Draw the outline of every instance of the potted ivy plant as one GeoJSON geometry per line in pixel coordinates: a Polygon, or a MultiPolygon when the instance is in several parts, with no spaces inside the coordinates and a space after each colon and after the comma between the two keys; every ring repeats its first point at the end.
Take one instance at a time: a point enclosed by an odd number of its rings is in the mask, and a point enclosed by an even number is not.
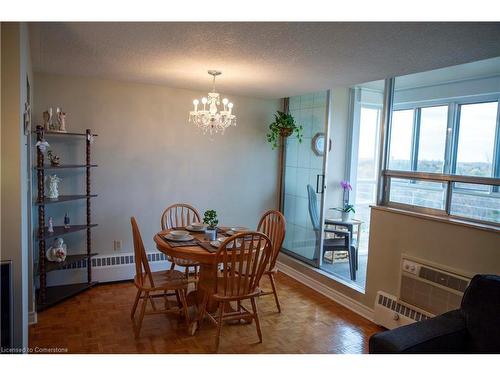
{"type": "Polygon", "coordinates": [[[204,216],[203,223],[207,224],[207,228],[205,232],[206,234],[206,238],[211,241],[212,241],[216,240],[217,236],[217,224],[218,226],[217,212],[214,210],[209,210],[205,211],[204,216]]]}
{"type": "Polygon", "coordinates": [[[269,125],[269,131],[267,134],[267,139],[270,144],[271,142],[272,149],[278,148],[280,137],[286,138],[295,133],[295,134],[300,144],[301,141],[302,143],[303,129],[302,125],[297,125],[292,115],[281,111],[277,111],[275,115],[275,121],[269,125]]]}

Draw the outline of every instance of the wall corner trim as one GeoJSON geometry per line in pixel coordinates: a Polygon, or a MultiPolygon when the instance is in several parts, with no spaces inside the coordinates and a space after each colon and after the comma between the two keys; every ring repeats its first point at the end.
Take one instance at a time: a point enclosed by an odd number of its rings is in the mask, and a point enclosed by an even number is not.
{"type": "Polygon", "coordinates": [[[374,311],[361,303],[341,293],[306,275],[283,263],[278,261],[277,263],[280,271],[321,294],[339,304],[345,307],[368,320],[374,323],[374,311]]]}

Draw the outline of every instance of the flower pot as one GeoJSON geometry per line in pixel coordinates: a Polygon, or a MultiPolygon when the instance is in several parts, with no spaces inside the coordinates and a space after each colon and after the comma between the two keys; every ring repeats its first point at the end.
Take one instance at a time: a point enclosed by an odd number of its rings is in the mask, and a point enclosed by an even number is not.
{"type": "Polygon", "coordinates": [[[217,239],[217,229],[206,229],[205,232],[205,239],[209,241],[213,241],[217,239]]]}
{"type": "Polygon", "coordinates": [[[351,212],[344,212],[343,210],[342,215],[342,221],[349,221],[351,217],[351,212]]]}
{"type": "Polygon", "coordinates": [[[280,134],[281,136],[287,138],[285,137],[289,137],[293,132],[293,129],[291,128],[281,128],[280,130],[280,134]]]}

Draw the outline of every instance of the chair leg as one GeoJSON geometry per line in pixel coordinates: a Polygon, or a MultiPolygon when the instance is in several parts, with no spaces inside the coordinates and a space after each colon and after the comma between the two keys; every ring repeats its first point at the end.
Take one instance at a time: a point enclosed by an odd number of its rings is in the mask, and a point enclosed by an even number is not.
{"type": "Polygon", "coordinates": [[[151,296],[148,298],[154,311],[156,311],[157,310],[156,305],[152,296],[151,296]]]}
{"type": "Polygon", "coordinates": [[[281,313],[281,309],[278,296],[274,278],[274,275],[271,273],[269,273],[270,283],[271,281],[272,290],[274,295],[277,308],[279,313],[281,313]]]}
{"type": "Polygon", "coordinates": [[[190,323],[189,312],[186,297],[186,291],[185,289],[181,289],[180,292],[175,291],[180,295],[180,298],[182,302],[182,308],[184,312],[186,320],[186,324],[189,326],[190,323]]]}
{"type": "Polygon", "coordinates": [[[182,304],[178,290],[175,290],[175,294],[178,306],[180,309],[182,306],[182,304]]]}
{"type": "Polygon", "coordinates": [[[141,290],[139,289],[138,288],[137,292],[133,306],[131,312],[131,319],[134,319],[135,314],[141,294],[141,290]]]}
{"type": "Polygon", "coordinates": [[[218,323],[215,349],[216,353],[218,351],[220,340],[221,331],[223,322],[223,319],[222,321],[224,310],[225,304],[224,302],[220,302],[218,308],[218,323]]]}
{"type": "Polygon", "coordinates": [[[355,250],[351,247],[348,253],[349,257],[349,261],[350,277],[352,281],[355,281],[356,279],[356,273],[355,254],[355,250]]]}
{"type": "Polygon", "coordinates": [[[139,337],[145,312],[146,307],[149,297],[149,292],[145,292],[144,299],[143,297],[143,302],[141,308],[137,330],[136,337],[139,337]]]}
{"type": "Polygon", "coordinates": [[[253,317],[255,321],[257,332],[259,338],[259,342],[262,343],[262,334],[260,324],[257,307],[256,302],[254,297],[252,297],[251,300],[252,308],[254,317],[253,315],[253,317]]]}
{"type": "Polygon", "coordinates": [[[201,305],[198,306],[197,316],[195,320],[196,321],[192,321],[189,327],[189,331],[190,335],[194,335],[197,329],[200,327],[206,312],[206,308],[208,303],[208,297],[209,299],[208,293],[204,293],[201,305]]]}

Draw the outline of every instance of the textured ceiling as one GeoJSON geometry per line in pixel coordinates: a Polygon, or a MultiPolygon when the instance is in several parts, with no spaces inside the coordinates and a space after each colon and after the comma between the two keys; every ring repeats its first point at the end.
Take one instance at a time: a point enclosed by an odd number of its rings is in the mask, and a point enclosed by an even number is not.
{"type": "Polygon", "coordinates": [[[223,93],[272,98],[284,97],[328,88],[338,85],[348,85],[488,58],[500,56],[500,23],[110,23],[34,23],[30,25],[32,57],[35,71],[60,74],[79,75],[157,84],[206,91],[210,86],[210,78],[206,72],[209,68],[222,70],[223,74],[217,81],[217,89],[223,93]]]}

